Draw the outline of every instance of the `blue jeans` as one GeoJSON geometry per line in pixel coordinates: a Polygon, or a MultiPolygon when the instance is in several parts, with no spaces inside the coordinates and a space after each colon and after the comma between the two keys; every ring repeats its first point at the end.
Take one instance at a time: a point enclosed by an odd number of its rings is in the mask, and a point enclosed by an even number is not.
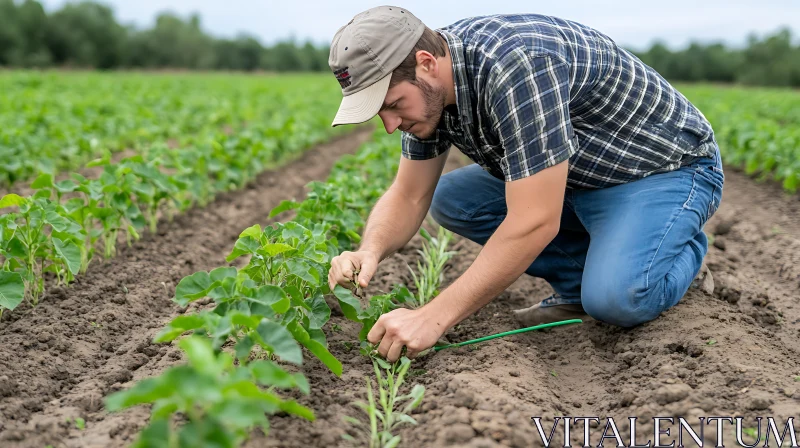
{"type": "MultiPolygon", "coordinates": [[[[581,304],[585,312],[595,319],[623,327],[631,327],[654,319],[663,311],[677,304],[688,289],[701,268],[708,246],[703,227],[720,205],[724,178],[721,160],[718,149],[714,157],[698,159],[676,171],[656,174],[625,184],[594,190],[566,190],[559,233],[529,267],[525,273],[546,280],[557,293],[541,305],[581,304]]],[[[481,245],[485,244],[506,216],[505,184],[474,164],[444,174],[436,187],[430,213],[440,225],[481,245]]]]}

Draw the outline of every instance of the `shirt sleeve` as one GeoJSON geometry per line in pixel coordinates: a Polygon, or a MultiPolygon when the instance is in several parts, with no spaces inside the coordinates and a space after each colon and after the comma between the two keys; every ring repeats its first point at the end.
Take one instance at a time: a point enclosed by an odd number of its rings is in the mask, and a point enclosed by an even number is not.
{"type": "Polygon", "coordinates": [[[489,77],[487,97],[487,107],[491,124],[504,150],[500,163],[505,180],[509,182],[531,176],[544,169],[565,161],[578,150],[578,142],[571,123],[569,112],[569,65],[556,55],[529,56],[524,49],[513,48],[496,62],[489,77]]]}
{"type": "Polygon", "coordinates": [[[406,158],[412,160],[425,160],[434,158],[446,152],[451,147],[451,142],[440,134],[439,130],[436,130],[434,135],[428,139],[420,139],[410,133],[403,132],[401,141],[402,155],[406,158]]]}

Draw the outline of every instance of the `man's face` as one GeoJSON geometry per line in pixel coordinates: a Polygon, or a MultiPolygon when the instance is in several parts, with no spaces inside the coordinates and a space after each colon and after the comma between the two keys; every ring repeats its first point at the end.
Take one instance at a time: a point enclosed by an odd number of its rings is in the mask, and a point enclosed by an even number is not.
{"type": "Polygon", "coordinates": [[[434,133],[440,121],[445,101],[446,94],[444,87],[429,83],[418,75],[415,85],[408,81],[404,81],[395,85],[388,90],[383,106],[378,114],[382,120],[387,133],[391,134],[398,128],[402,131],[408,132],[422,139],[430,138],[434,133]]]}

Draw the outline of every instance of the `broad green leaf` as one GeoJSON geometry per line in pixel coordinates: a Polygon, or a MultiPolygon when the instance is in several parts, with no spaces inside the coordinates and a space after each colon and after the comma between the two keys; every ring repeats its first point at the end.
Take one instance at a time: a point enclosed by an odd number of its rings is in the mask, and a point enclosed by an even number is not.
{"type": "Polygon", "coordinates": [[[286,262],[286,265],[290,273],[300,278],[314,286],[319,286],[319,278],[313,275],[316,271],[312,272],[312,268],[305,260],[291,259],[286,262]]]}
{"type": "Polygon", "coordinates": [[[236,278],[237,274],[237,269],[234,267],[220,267],[210,271],[209,276],[212,282],[221,281],[226,278],[236,278]]]}
{"type": "Polygon", "coordinates": [[[262,251],[271,257],[277,256],[282,253],[290,251],[295,249],[293,247],[282,243],[273,243],[262,246],[262,251]]]}
{"type": "Polygon", "coordinates": [[[315,340],[313,340],[305,329],[295,321],[287,327],[296,340],[305,346],[310,351],[337,376],[341,376],[342,372],[342,366],[340,361],[328,351],[326,347],[315,340]]]}
{"type": "Polygon", "coordinates": [[[78,185],[74,181],[70,180],[64,180],[54,184],[55,189],[62,193],[66,193],[74,191],[78,189],[78,185]]]}
{"type": "Polygon", "coordinates": [[[215,281],[212,285],[212,289],[208,292],[208,296],[218,302],[237,298],[236,287],[236,278],[232,277],[223,277],[221,281],[215,281]]]}
{"type": "Polygon", "coordinates": [[[256,332],[275,354],[285,361],[298,365],[302,365],[302,352],[300,348],[290,332],[280,324],[264,319],[259,325],[256,332]]]}
{"type": "Polygon", "coordinates": [[[135,384],[132,388],[122,391],[114,393],[106,397],[105,402],[105,406],[108,411],[115,412],[135,405],[147,403],[152,403],[159,399],[168,397],[172,395],[174,385],[170,380],[174,373],[174,371],[179,369],[190,370],[191,368],[187,366],[180,366],[169,370],[159,377],[145,379],[135,384]]]}
{"type": "Polygon", "coordinates": [[[285,240],[289,240],[295,238],[302,240],[307,229],[295,222],[291,221],[285,224],[282,232],[282,236],[285,240]]]}
{"type": "Polygon", "coordinates": [[[158,343],[172,341],[183,333],[203,327],[205,321],[201,315],[183,315],[177,317],[170,322],[167,327],[161,330],[154,338],[153,342],[158,343]]]}
{"type": "Polygon", "coordinates": [[[151,415],[151,421],[165,419],[171,415],[179,410],[178,404],[173,402],[169,401],[160,400],[155,403],[152,408],[151,415]]]}
{"type": "Polygon", "coordinates": [[[19,206],[25,204],[28,200],[16,194],[11,193],[7,194],[0,199],[0,209],[13,206],[19,206]]]}
{"type": "MultiPolygon", "coordinates": [[[[298,386],[297,381],[297,377],[287,372],[273,362],[266,360],[261,360],[248,364],[253,376],[261,385],[277,387],[283,389],[288,389],[298,386]]],[[[300,373],[300,377],[304,378],[300,373]]],[[[308,393],[307,389],[304,393],[308,393]]]]}
{"type": "Polygon", "coordinates": [[[240,428],[246,428],[257,425],[260,425],[266,422],[266,416],[263,408],[259,406],[255,406],[248,400],[227,400],[211,409],[210,413],[227,425],[231,425],[240,428]]]}
{"type": "Polygon", "coordinates": [[[237,359],[244,360],[248,357],[255,343],[249,335],[246,335],[245,337],[239,340],[236,344],[234,349],[237,359]]]}
{"type": "Polygon", "coordinates": [[[299,404],[293,400],[285,401],[280,404],[280,409],[286,412],[306,419],[310,421],[314,421],[315,417],[312,410],[306,407],[299,404]]]}
{"type": "Polygon", "coordinates": [[[223,365],[216,357],[211,345],[210,341],[206,338],[198,336],[192,336],[181,340],[179,344],[180,348],[186,353],[190,366],[199,371],[211,375],[218,376],[223,371],[223,365]]]}
{"type": "Polygon", "coordinates": [[[31,188],[36,189],[46,188],[53,187],[53,178],[52,174],[47,173],[43,173],[36,178],[31,184],[31,188]]]}
{"type": "Polygon", "coordinates": [[[52,209],[48,209],[45,214],[45,222],[51,225],[53,229],[57,231],[62,232],[66,230],[70,227],[70,221],[66,218],[62,216],[56,211],[52,209]]]}
{"type": "Polygon", "coordinates": [[[322,345],[327,348],[328,346],[326,337],[324,332],[320,329],[309,329],[308,331],[310,338],[318,342],[322,345]]]}
{"type": "Polygon", "coordinates": [[[290,308],[290,301],[284,290],[277,286],[269,285],[264,285],[254,291],[255,293],[253,297],[248,297],[247,299],[252,302],[271,307],[274,312],[280,314],[284,313],[290,308]]]}
{"type": "Polygon", "coordinates": [[[22,301],[24,297],[24,282],[22,276],[17,272],[0,271],[0,308],[11,310],[15,309],[22,301]]]}
{"type": "Polygon", "coordinates": [[[180,306],[185,306],[192,301],[203,297],[209,292],[213,284],[212,280],[207,272],[201,271],[193,274],[182,279],[177,286],[174,299],[180,306]]]}
{"type": "Polygon", "coordinates": [[[72,275],[76,275],[79,273],[81,266],[81,252],[79,247],[74,242],[70,241],[65,242],[58,238],[53,237],[52,240],[56,252],[68,267],[69,271],[72,275]]]}
{"type": "Polygon", "coordinates": [[[251,237],[257,240],[262,233],[261,226],[256,224],[244,230],[239,236],[239,238],[251,237]]]}
{"type": "Polygon", "coordinates": [[[303,295],[298,288],[293,285],[287,285],[284,289],[291,299],[291,306],[298,307],[298,306],[309,310],[310,312],[311,308],[310,305],[305,301],[303,295]]]}
{"type": "Polygon", "coordinates": [[[278,206],[271,210],[270,215],[269,213],[269,218],[272,218],[277,215],[286,211],[291,210],[297,208],[300,204],[294,201],[284,200],[278,206]]]}
{"type": "Polygon", "coordinates": [[[26,247],[19,238],[15,236],[15,237],[10,240],[8,246],[8,255],[21,258],[27,257],[28,251],[26,247]]]}
{"type": "Polygon", "coordinates": [[[311,312],[308,314],[310,322],[309,329],[321,329],[330,318],[331,311],[324,298],[321,294],[316,294],[311,300],[311,312]]]}
{"type": "Polygon", "coordinates": [[[255,254],[260,247],[260,243],[257,239],[250,236],[245,236],[237,240],[231,253],[226,257],[226,261],[230,262],[243,255],[251,254],[255,254]]]}
{"type": "Polygon", "coordinates": [[[340,285],[336,285],[333,292],[338,300],[343,313],[347,319],[357,322],[359,321],[359,315],[362,311],[360,301],[346,288],[340,285]]]}

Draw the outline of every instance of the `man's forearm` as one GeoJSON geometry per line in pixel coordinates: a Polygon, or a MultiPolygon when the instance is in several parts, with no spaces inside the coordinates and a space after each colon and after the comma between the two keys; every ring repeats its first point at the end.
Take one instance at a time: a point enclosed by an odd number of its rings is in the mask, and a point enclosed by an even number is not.
{"type": "Polygon", "coordinates": [[[438,323],[448,329],[474,313],[501,293],[520,277],[535,259],[554,238],[558,230],[558,224],[544,224],[535,227],[528,232],[522,232],[514,228],[514,224],[504,221],[493,234],[468,270],[449,287],[427,305],[433,314],[441,317],[438,323]]]}
{"type": "Polygon", "coordinates": [[[419,228],[426,214],[430,204],[415,202],[405,197],[394,188],[390,188],[379,200],[374,207],[368,218],[360,249],[371,251],[378,255],[380,261],[401,248],[413,237],[419,228]]]}

